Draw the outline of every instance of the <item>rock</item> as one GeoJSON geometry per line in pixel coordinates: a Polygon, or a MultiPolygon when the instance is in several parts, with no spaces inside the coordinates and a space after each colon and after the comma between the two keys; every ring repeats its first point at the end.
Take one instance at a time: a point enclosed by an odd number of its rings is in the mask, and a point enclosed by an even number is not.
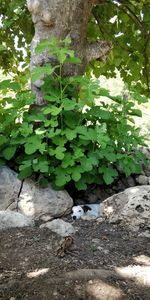
{"type": "Polygon", "coordinates": [[[107,255],[108,253],[109,255],[109,250],[107,249],[103,249],[103,247],[99,246],[97,248],[98,250],[103,252],[103,253],[107,255]]]}
{"type": "Polygon", "coordinates": [[[148,228],[150,227],[150,186],[146,185],[147,186],[139,186],[126,189],[125,191],[114,195],[105,200],[104,202],[100,204],[100,211],[102,212],[102,216],[106,218],[107,219],[109,223],[120,223],[126,226],[132,231],[143,230],[143,232],[148,228]]]}
{"type": "MultiPolygon", "coordinates": [[[[113,191],[114,189],[118,194],[118,192],[122,192],[126,187],[126,186],[122,181],[121,179],[119,180],[118,181],[113,187],[113,191]]],[[[112,192],[111,194],[113,194],[112,192]]]]}
{"type": "Polygon", "coordinates": [[[12,211],[8,210],[3,210],[5,211],[0,211],[0,230],[7,229],[5,228],[18,227],[33,226],[34,224],[34,222],[29,218],[17,212],[12,211]]]}
{"type": "Polygon", "coordinates": [[[44,214],[46,215],[41,216],[40,219],[42,221],[45,223],[46,222],[53,220],[53,217],[49,217],[51,216],[44,214]]]}
{"type": "MultiPolygon", "coordinates": [[[[99,203],[103,201],[105,199],[109,197],[110,193],[109,188],[108,190],[108,186],[107,189],[105,189],[101,186],[98,186],[94,188],[88,188],[84,193],[84,197],[83,201],[81,200],[76,203],[77,205],[78,203],[78,205],[87,203],[92,204],[99,203]]],[[[112,194],[112,191],[111,192],[112,194]]]]}
{"type": "Polygon", "coordinates": [[[87,221],[96,220],[98,218],[96,216],[92,216],[85,215],[81,216],[81,219],[87,221]]]}
{"type": "Polygon", "coordinates": [[[100,223],[104,222],[104,218],[100,217],[95,220],[99,223],[100,223]]]}
{"type": "Polygon", "coordinates": [[[139,175],[136,179],[137,183],[139,183],[141,185],[147,185],[148,183],[148,177],[144,175],[139,175]]]}
{"type": "Polygon", "coordinates": [[[145,175],[149,177],[150,175],[150,163],[149,161],[146,167],[144,167],[144,171],[145,175]]]}
{"type": "Polygon", "coordinates": [[[12,208],[16,208],[18,197],[21,185],[21,181],[17,179],[17,173],[16,173],[7,167],[3,166],[4,167],[0,167],[0,210],[4,210],[11,207],[9,206],[12,206],[12,208]]]}
{"type": "Polygon", "coordinates": [[[73,234],[75,231],[74,227],[69,223],[64,221],[61,219],[56,219],[54,220],[41,225],[40,228],[44,228],[44,227],[48,228],[52,231],[62,236],[63,237],[65,237],[73,234]]]}
{"type": "Polygon", "coordinates": [[[36,220],[48,221],[56,217],[59,217],[63,215],[69,214],[73,205],[73,200],[66,191],[56,191],[52,189],[50,185],[44,189],[36,185],[36,183],[31,180],[25,180],[21,190],[21,181],[17,179],[17,173],[16,173],[7,167],[0,167],[0,210],[5,210],[9,208],[9,210],[16,210],[18,207],[19,212],[29,217],[36,220]]]}
{"type": "Polygon", "coordinates": [[[93,240],[92,238],[92,243],[99,244],[101,243],[101,240],[98,238],[94,238],[93,240]]]}
{"type": "Polygon", "coordinates": [[[137,184],[136,183],[133,177],[131,176],[130,176],[126,178],[128,186],[129,187],[133,187],[137,184]]]}
{"type": "Polygon", "coordinates": [[[42,188],[37,185],[31,180],[25,180],[20,194],[18,205],[19,211],[25,215],[37,220],[51,220],[51,219],[56,217],[57,218],[63,215],[69,214],[73,205],[73,201],[72,199],[66,191],[54,191],[50,185],[46,188],[42,188]]]}
{"type": "Polygon", "coordinates": [[[140,236],[148,238],[150,238],[150,231],[146,230],[146,231],[139,234],[138,233],[139,238],[140,236]]]}

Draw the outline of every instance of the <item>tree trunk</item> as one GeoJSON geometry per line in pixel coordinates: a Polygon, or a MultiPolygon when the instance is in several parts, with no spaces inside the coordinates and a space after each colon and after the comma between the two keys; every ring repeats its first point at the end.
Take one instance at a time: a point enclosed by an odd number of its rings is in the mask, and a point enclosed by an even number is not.
{"type": "MultiPolygon", "coordinates": [[[[59,39],[63,39],[67,37],[71,39],[72,44],[72,48],[77,56],[82,60],[82,64],[78,65],[70,65],[66,66],[65,71],[65,75],[83,74],[85,70],[86,64],[90,61],[94,59],[103,59],[108,52],[110,51],[111,47],[110,43],[105,41],[98,41],[92,44],[88,44],[86,36],[87,29],[87,25],[92,8],[96,0],[27,0],[27,5],[29,10],[31,14],[35,29],[35,34],[32,41],[31,50],[31,71],[34,67],[42,65],[47,62],[51,62],[52,58],[45,53],[41,55],[35,55],[35,49],[38,43],[43,39],[49,39],[53,37],[58,37],[59,39]]],[[[43,102],[42,95],[40,91],[40,84],[35,83],[33,87],[34,92],[36,93],[37,99],[37,104],[42,106],[43,102]]]]}

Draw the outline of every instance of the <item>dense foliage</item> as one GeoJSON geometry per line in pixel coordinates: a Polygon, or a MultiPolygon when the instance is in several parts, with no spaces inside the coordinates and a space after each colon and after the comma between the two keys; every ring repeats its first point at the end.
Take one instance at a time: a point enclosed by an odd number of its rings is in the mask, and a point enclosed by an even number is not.
{"type": "Polygon", "coordinates": [[[93,9],[93,17],[89,26],[88,34],[93,41],[93,31],[95,36],[101,39],[112,41],[113,49],[107,63],[93,62],[92,67],[96,76],[103,74],[107,76],[111,76],[115,75],[115,67],[119,70],[124,82],[126,82],[129,88],[135,89],[140,93],[150,96],[150,26],[149,28],[150,20],[150,2],[146,0],[136,1],[137,0],[113,1],[107,0],[98,2],[102,3],[93,9]],[[96,19],[97,24],[94,23],[96,19]]]}
{"type": "Polygon", "coordinates": [[[14,80],[5,80],[0,83],[1,98],[0,103],[0,164],[6,163],[19,172],[20,179],[32,176],[44,186],[49,179],[55,186],[60,188],[73,181],[78,189],[84,189],[91,183],[105,183],[110,184],[118,176],[117,165],[124,169],[127,176],[133,173],[139,173],[141,162],[144,159],[141,154],[135,150],[143,141],[138,128],[134,126],[133,116],[141,116],[141,111],[135,108],[135,101],[140,104],[145,101],[150,92],[150,66],[149,62],[150,46],[150,33],[149,29],[150,15],[150,5],[147,0],[136,1],[132,0],[123,1],[99,0],[93,8],[92,15],[87,28],[87,37],[90,42],[100,39],[112,41],[113,49],[106,61],[93,61],[87,66],[86,75],[63,78],[63,67],[66,62],[80,63],[70,48],[67,40],[60,43],[56,40],[42,42],[37,48],[37,54],[41,53],[45,49],[49,51],[56,57],[58,62],[57,66],[45,65],[35,69],[32,74],[32,81],[43,80],[42,90],[45,102],[45,106],[41,109],[37,108],[34,97],[28,89],[27,80],[29,76],[29,47],[34,32],[31,18],[27,9],[25,0],[0,0],[1,7],[0,26],[0,64],[4,73],[13,76],[14,80]],[[117,68],[120,72],[121,76],[130,90],[128,97],[122,95],[115,97],[110,95],[108,91],[99,86],[99,82],[90,77],[92,72],[97,78],[102,74],[109,78],[114,76],[117,68]],[[107,96],[107,101],[99,101],[100,96],[107,96]],[[21,75],[19,69],[22,69],[21,75]]]}
{"type": "MultiPolygon", "coordinates": [[[[108,77],[114,77],[116,68],[119,70],[124,81],[128,86],[136,89],[140,94],[150,95],[150,64],[149,60],[150,54],[150,32],[149,28],[150,20],[150,2],[146,0],[137,1],[135,0],[128,0],[124,1],[120,0],[98,0],[99,4],[93,8],[93,14],[89,22],[87,36],[90,41],[95,41],[97,38],[111,41],[113,45],[113,49],[106,62],[98,61],[93,61],[88,67],[88,71],[94,70],[95,76],[104,75],[108,77]]],[[[11,0],[9,1],[1,0],[1,22],[2,24],[0,34],[0,48],[1,54],[0,63],[4,71],[17,73],[19,63],[23,61],[24,65],[28,65],[29,59],[29,47],[33,34],[33,28],[31,18],[27,9],[25,0],[11,0]],[[26,60],[23,56],[22,48],[26,49],[27,55],[26,60]],[[15,44],[15,37],[17,37],[19,49],[16,49],[15,44]]]]}
{"type": "MultiPolygon", "coordinates": [[[[69,47],[69,41],[58,42],[56,39],[49,41],[44,41],[39,44],[36,50],[38,54],[46,50],[56,57],[58,63],[55,67],[47,64],[33,70],[32,77],[33,82],[40,79],[43,83],[41,88],[45,102],[45,106],[40,109],[34,104],[35,99],[30,92],[21,90],[19,84],[8,80],[1,82],[0,88],[3,93],[3,98],[0,102],[0,151],[1,163],[8,161],[10,166],[20,171],[19,179],[23,179],[34,174],[35,178],[44,186],[49,179],[57,187],[62,188],[68,183],[73,181],[78,189],[85,189],[87,184],[96,183],[103,183],[110,184],[118,175],[116,164],[120,164],[127,176],[133,173],[138,173],[141,171],[139,162],[143,159],[142,155],[139,151],[134,151],[138,145],[143,143],[142,139],[139,134],[139,130],[134,125],[132,116],[140,116],[141,112],[134,107],[134,94],[127,100],[122,96],[115,97],[110,95],[108,91],[99,86],[99,81],[91,79],[86,76],[74,76],[67,78],[63,76],[63,67],[66,62],[76,63],[80,63],[79,59],[74,56],[74,52],[69,47]],[[10,96],[4,96],[8,90],[13,90],[16,94],[14,99],[10,96]],[[100,101],[96,105],[95,100],[101,96],[107,97],[107,101],[100,101]]],[[[139,97],[139,102],[145,101],[145,97],[139,97]]]]}

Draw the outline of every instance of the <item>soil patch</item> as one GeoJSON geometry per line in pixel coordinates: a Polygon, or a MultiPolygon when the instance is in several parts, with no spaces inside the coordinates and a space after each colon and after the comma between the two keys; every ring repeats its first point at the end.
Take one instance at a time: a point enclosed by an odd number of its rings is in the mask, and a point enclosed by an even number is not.
{"type": "Polygon", "coordinates": [[[80,220],[73,224],[76,229],[76,233],[74,237],[74,248],[62,258],[56,256],[56,249],[58,248],[61,238],[46,228],[41,229],[37,228],[9,229],[0,233],[0,299],[10,300],[43,299],[56,299],[60,300],[64,299],[71,300],[79,299],[80,300],[112,299],[150,300],[150,240],[147,238],[138,237],[137,234],[131,235],[126,229],[116,225],[110,225],[106,223],[99,223],[96,221],[86,221],[80,220]],[[119,267],[122,268],[129,267],[126,269],[126,276],[122,275],[117,271],[119,267]],[[132,270],[127,277],[127,270],[132,270]],[[135,274],[132,273],[135,268],[135,274]]]}

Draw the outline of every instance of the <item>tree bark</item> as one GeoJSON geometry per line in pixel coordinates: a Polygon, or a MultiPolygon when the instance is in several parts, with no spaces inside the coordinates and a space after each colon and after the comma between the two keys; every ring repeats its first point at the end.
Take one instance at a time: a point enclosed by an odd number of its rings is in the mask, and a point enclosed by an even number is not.
{"type": "MultiPolygon", "coordinates": [[[[35,31],[31,46],[31,70],[36,67],[42,65],[47,62],[51,62],[52,58],[45,53],[41,55],[35,54],[35,49],[38,43],[43,39],[49,39],[53,37],[58,37],[59,39],[63,39],[67,37],[71,39],[72,44],[72,48],[75,52],[76,56],[80,58],[82,62],[80,65],[70,65],[66,66],[65,71],[65,75],[70,76],[76,74],[83,74],[85,70],[86,64],[90,61],[94,59],[104,59],[108,52],[110,51],[111,47],[110,43],[105,41],[97,41],[96,43],[88,44],[86,36],[87,29],[87,25],[91,11],[93,6],[96,1],[94,0],[27,0],[27,5],[29,10],[31,14],[34,25],[35,31]]],[[[40,84],[34,84],[33,89],[36,94],[37,100],[37,105],[43,105],[42,95],[40,91],[40,84]]]]}

